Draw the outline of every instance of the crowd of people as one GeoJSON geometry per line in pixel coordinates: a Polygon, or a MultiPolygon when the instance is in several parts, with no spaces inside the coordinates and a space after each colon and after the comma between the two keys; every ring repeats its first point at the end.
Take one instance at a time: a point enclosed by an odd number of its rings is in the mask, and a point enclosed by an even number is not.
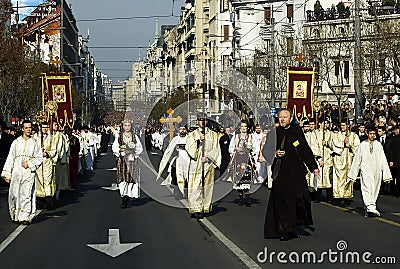
{"type": "Polygon", "coordinates": [[[365,208],[365,215],[371,217],[380,216],[376,203],[379,194],[384,193],[399,197],[400,187],[400,133],[394,108],[377,108],[373,102],[373,116],[364,115],[365,123],[355,124],[351,114],[351,104],[344,104],[338,114],[342,120],[336,117],[337,107],[325,104],[315,119],[296,119],[289,109],[280,109],[274,126],[261,126],[253,121],[242,120],[237,127],[224,127],[211,120],[203,113],[197,115],[197,126],[180,125],[179,132],[170,140],[170,132],[158,132],[156,126],[148,126],[139,130],[128,120],[124,120],[121,126],[90,128],[84,126],[76,130],[62,129],[54,123],[51,127],[47,121],[36,126],[29,121],[24,121],[21,126],[22,135],[15,139],[10,131],[0,133],[0,155],[1,175],[10,186],[9,195],[10,214],[13,221],[27,225],[31,222],[37,208],[42,209],[52,209],[62,190],[72,190],[76,188],[78,175],[93,171],[95,158],[101,152],[106,152],[113,136],[112,151],[117,161],[117,181],[121,197],[121,208],[131,207],[131,199],[140,197],[140,181],[139,155],[143,152],[142,137],[147,151],[156,149],[163,152],[157,179],[164,178],[173,188],[177,199],[187,199],[190,217],[201,219],[212,211],[212,198],[215,178],[231,183],[238,196],[237,205],[248,207],[252,206],[251,187],[257,184],[266,184],[271,191],[266,217],[264,233],[265,237],[289,240],[297,237],[296,228],[298,224],[312,225],[311,201],[320,202],[325,201],[341,207],[347,207],[353,197],[355,182],[360,185],[365,208]]]}
{"type": "Polygon", "coordinates": [[[3,129],[12,130],[4,127],[0,129],[0,164],[1,175],[9,186],[9,209],[12,221],[26,225],[30,224],[36,213],[36,209],[52,210],[55,205],[55,201],[60,199],[61,191],[73,191],[78,185],[78,176],[93,171],[95,158],[101,153],[107,151],[111,131],[102,126],[95,128],[90,128],[83,126],[74,130],[67,127],[62,128],[54,121],[52,125],[45,121],[35,125],[30,120],[26,120],[18,127],[14,127],[15,133],[1,131],[3,129]]]}

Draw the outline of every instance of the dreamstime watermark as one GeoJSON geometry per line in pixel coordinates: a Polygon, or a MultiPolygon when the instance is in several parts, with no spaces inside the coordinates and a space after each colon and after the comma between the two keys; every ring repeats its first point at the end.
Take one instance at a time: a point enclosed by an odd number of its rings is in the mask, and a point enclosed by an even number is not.
{"type": "Polygon", "coordinates": [[[268,247],[265,247],[263,251],[260,251],[257,255],[258,262],[263,263],[276,263],[274,262],[285,264],[320,264],[324,263],[339,264],[362,264],[360,263],[369,264],[396,264],[396,257],[392,256],[374,256],[372,252],[368,251],[360,252],[362,251],[347,251],[348,246],[345,240],[339,240],[336,245],[336,249],[329,249],[326,251],[319,252],[313,251],[294,251],[290,252],[280,251],[279,252],[273,251],[268,252],[268,247]]]}

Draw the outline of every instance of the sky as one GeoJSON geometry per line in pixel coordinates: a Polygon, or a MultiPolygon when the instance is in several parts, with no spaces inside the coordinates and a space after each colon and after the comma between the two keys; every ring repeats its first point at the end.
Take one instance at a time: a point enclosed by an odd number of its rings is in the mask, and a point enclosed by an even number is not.
{"type": "MultiPolygon", "coordinates": [[[[146,53],[146,49],[123,49],[111,48],[107,49],[91,48],[89,47],[108,46],[147,46],[149,41],[153,42],[156,22],[156,18],[120,20],[102,21],[80,21],[83,20],[105,18],[115,18],[141,16],[167,16],[172,15],[172,9],[175,16],[180,16],[180,7],[184,5],[185,0],[116,0],[112,1],[104,0],[66,0],[72,7],[73,14],[78,22],[78,27],[81,34],[86,37],[88,29],[90,30],[90,37],[88,45],[98,68],[115,82],[124,80],[131,76],[132,70],[132,63],[122,62],[100,62],[103,61],[134,61],[138,60],[140,54],[143,57],[146,53]]],[[[168,24],[176,25],[179,21],[179,17],[173,17],[165,18],[159,17],[159,25],[168,24]]],[[[36,5],[45,1],[41,0],[19,0],[19,6],[30,5],[36,5]]],[[[330,7],[333,3],[337,4],[340,0],[319,0],[324,8],[330,7]]],[[[20,9],[20,14],[26,14],[31,10],[27,9],[20,9]]],[[[12,0],[13,5],[16,5],[17,0],[12,0]]],[[[312,5],[317,0],[309,0],[312,5]]]]}

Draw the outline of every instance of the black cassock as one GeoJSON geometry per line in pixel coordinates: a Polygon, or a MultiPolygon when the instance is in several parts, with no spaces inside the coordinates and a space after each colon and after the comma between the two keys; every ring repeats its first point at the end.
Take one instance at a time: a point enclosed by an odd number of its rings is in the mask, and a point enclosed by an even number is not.
{"type": "Polygon", "coordinates": [[[312,152],[301,129],[296,125],[291,125],[286,129],[280,126],[270,132],[267,137],[266,142],[263,148],[263,157],[270,163],[272,163],[272,172],[276,165],[275,153],[282,145],[286,155],[280,159],[280,168],[276,178],[273,182],[265,220],[264,235],[267,238],[276,238],[288,233],[296,233],[296,225],[312,225],[313,223],[306,177],[307,171],[306,165],[311,172],[318,168],[312,152]],[[284,138],[284,144],[281,143],[284,138]]]}

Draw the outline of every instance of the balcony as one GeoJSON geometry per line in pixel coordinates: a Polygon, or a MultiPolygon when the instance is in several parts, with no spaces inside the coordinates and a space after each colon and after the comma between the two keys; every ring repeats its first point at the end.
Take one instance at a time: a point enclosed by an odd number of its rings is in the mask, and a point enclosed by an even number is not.
{"type": "Polygon", "coordinates": [[[317,12],[316,12],[309,10],[306,11],[306,21],[309,22],[323,21],[332,20],[345,19],[349,18],[351,14],[350,10],[346,10],[346,11],[342,13],[338,13],[335,8],[329,8],[325,10],[323,9],[322,9],[317,12]]]}

